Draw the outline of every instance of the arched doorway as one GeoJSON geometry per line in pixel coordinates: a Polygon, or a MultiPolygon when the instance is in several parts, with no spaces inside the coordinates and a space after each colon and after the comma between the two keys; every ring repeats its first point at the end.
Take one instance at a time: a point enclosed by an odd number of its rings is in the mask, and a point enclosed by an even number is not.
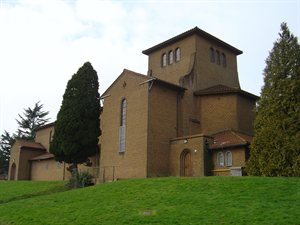
{"type": "Polygon", "coordinates": [[[191,154],[190,150],[186,149],[184,150],[183,150],[180,156],[180,176],[192,176],[192,163],[191,154]]]}
{"type": "Polygon", "coordinates": [[[14,162],[11,167],[11,168],[10,172],[11,170],[10,175],[10,180],[15,180],[16,166],[16,165],[14,162]]]}

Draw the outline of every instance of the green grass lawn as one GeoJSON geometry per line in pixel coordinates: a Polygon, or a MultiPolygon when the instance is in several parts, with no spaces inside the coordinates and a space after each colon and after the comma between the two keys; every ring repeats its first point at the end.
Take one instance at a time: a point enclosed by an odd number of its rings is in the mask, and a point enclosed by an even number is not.
{"type": "MultiPolygon", "coordinates": [[[[53,193],[60,192],[65,190],[65,182],[60,181],[54,182],[50,182],[28,181],[16,181],[18,182],[13,181],[9,182],[5,181],[0,181],[0,204],[5,203],[12,201],[23,199],[32,198],[30,197],[53,193]]],[[[0,214],[1,216],[1,211],[0,214]]]]}
{"type": "Polygon", "coordinates": [[[1,200],[3,201],[0,205],[0,225],[13,224],[43,225],[50,224],[81,224],[85,225],[96,224],[168,224],[172,225],[179,224],[281,224],[300,224],[300,178],[272,178],[250,177],[205,177],[201,178],[161,178],[129,180],[103,184],[87,188],[56,193],[59,190],[63,190],[61,182],[0,182],[1,200]],[[27,198],[17,198],[26,194],[27,198]],[[8,193],[9,198],[2,192],[8,193]],[[36,191],[41,194],[34,195],[36,191]],[[7,191],[6,188],[13,189],[7,191]]]}

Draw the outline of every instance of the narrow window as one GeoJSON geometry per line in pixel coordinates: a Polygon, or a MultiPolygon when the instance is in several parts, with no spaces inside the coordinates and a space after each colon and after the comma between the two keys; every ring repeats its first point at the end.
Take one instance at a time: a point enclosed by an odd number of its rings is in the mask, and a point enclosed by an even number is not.
{"type": "Polygon", "coordinates": [[[232,155],[231,151],[227,151],[229,152],[226,152],[226,166],[232,166],[232,155]]]}
{"type": "Polygon", "coordinates": [[[127,104],[126,99],[123,99],[121,103],[121,110],[120,119],[119,136],[119,152],[125,152],[125,139],[126,123],[126,112],[127,104]]]}
{"type": "Polygon", "coordinates": [[[171,51],[173,50],[169,51],[168,56],[168,64],[172,64],[173,62],[173,51],[171,51]]]}
{"type": "Polygon", "coordinates": [[[216,52],[216,62],[219,66],[220,64],[220,54],[218,50],[216,52]]]}
{"type": "Polygon", "coordinates": [[[176,62],[180,61],[181,57],[181,52],[180,48],[176,48],[175,53],[175,60],[176,62]]]}
{"type": "Polygon", "coordinates": [[[226,67],[226,56],[223,52],[222,54],[222,58],[221,56],[222,62],[222,66],[225,67],[226,67]]]}
{"type": "Polygon", "coordinates": [[[165,67],[167,64],[167,57],[166,53],[163,53],[161,61],[162,60],[161,64],[162,62],[162,67],[165,67]]]}
{"type": "Polygon", "coordinates": [[[224,156],[223,152],[218,152],[217,157],[217,162],[218,166],[224,166],[224,156]]]}
{"type": "Polygon", "coordinates": [[[210,62],[214,63],[215,61],[214,49],[211,47],[210,50],[210,62]]]}

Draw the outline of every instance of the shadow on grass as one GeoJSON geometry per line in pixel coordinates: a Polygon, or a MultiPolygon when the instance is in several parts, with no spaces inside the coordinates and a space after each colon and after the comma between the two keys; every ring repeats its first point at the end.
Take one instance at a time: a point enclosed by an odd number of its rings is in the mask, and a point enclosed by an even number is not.
{"type": "MultiPolygon", "coordinates": [[[[9,198],[4,200],[0,200],[0,204],[3,204],[15,201],[27,199],[34,197],[40,196],[53,194],[56,193],[72,190],[64,186],[57,186],[59,187],[54,187],[50,189],[33,193],[21,195],[9,198]]],[[[0,225],[2,225],[1,222],[0,225]]]]}

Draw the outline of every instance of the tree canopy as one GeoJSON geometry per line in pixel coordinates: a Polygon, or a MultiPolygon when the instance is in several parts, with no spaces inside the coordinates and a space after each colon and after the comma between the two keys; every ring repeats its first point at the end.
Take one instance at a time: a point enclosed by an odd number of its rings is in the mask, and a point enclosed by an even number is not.
{"type": "Polygon", "coordinates": [[[39,103],[41,102],[37,102],[34,107],[33,109],[29,107],[26,109],[24,109],[23,115],[22,117],[19,113],[18,115],[20,119],[16,119],[17,122],[19,126],[16,136],[18,138],[32,140],[35,138],[35,130],[49,121],[49,118],[45,118],[49,113],[49,111],[42,111],[43,106],[44,105],[39,103]]]}
{"type": "Polygon", "coordinates": [[[50,113],[47,111],[42,111],[43,105],[37,102],[33,109],[29,107],[26,109],[24,109],[23,116],[19,114],[19,121],[17,118],[16,120],[19,126],[17,131],[15,133],[11,134],[5,130],[4,133],[0,137],[0,174],[2,173],[6,174],[8,172],[10,153],[11,148],[16,139],[20,139],[33,140],[35,137],[35,130],[43,125],[49,121],[49,118],[44,118],[50,113]]]}
{"type": "Polygon", "coordinates": [[[14,136],[9,134],[9,132],[5,131],[3,132],[5,133],[0,136],[0,174],[7,174],[8,172],[9,163],[10,155],[10,151],[11,147],[15,141],[15,140],[14,136]]]}
{"type": "Polygon", "coordinates": [[[99,85],[97,73],[89,62],[86,62],[68,82],[63,98],[62,104],[57,116],[57,120],[55,124],[53,139],[50,145],[50,152],[55,155],[55,159],[60,162],[63,161],[72,164],[76,169],[78,164],[88,161],[88,157],[95,155],[98,150],[98,144],[100,133],[100,96],[98,92],[99,85]]]}
{"type": "Polygon", "coordinates": [[[261,92],[261,99],[258,101],[256,109],[256,117],[254,126],[255,130],[255,136],[251,148],[250,158],[247,165],[249,174],[253,175],[274,176],[300,176],[300,46],[297,38],[290,32],[286,23],[282,23],[279,38],[274,44],[269,56],[266,61],[266,66],[264,70],[264,85],[261,92]]]}

